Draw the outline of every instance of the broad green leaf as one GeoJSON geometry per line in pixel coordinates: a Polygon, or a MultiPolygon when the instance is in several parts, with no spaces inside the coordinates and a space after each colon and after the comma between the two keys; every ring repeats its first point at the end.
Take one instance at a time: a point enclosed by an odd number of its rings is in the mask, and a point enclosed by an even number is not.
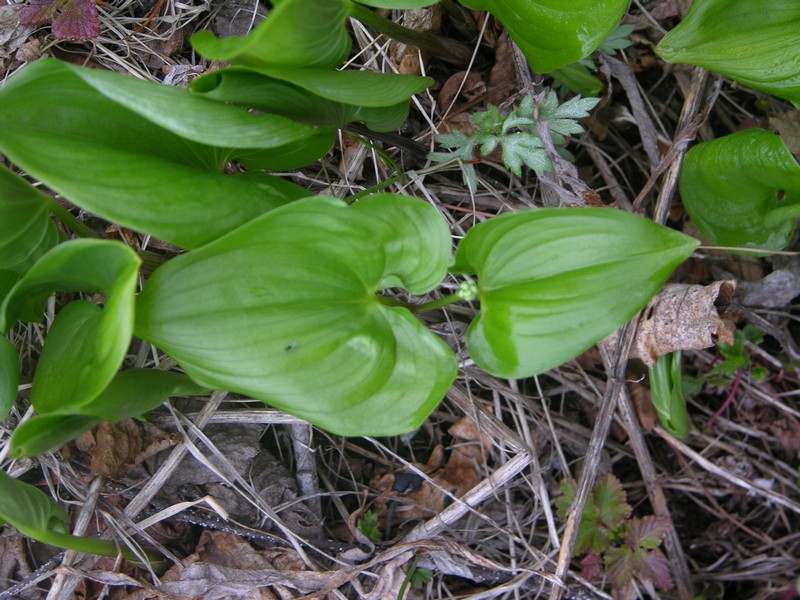
{"type": "Polygon", "coordinates": [[[283,0],[274,7],[265,20],[246,36],[234,36],[222,39],[217,38],[207,31],[200,31],[192,36],[191,43],[195,50],[207,58],[227,61],[235,65],[301,67],[334,67],[340,65],[349,55],[352,43],[345,26],[349,13],[349,0],[283,0]]]}
{"type": "Polygon", "coordinates": [[[552,77],[568,89],[578,94],[586,96],[597,96],[602,92],[603,84],[588,68],[579,62],[575,62],[564,66],[551,72],[552,77]]]}
{"type": "MultiPolygon", "coordinates": [[[[109,556],[121,554],[127,558],[137,559],[132,553],[124,549],[118,549],[115,543],[109,541],[73,536],[68,533],[69,518],[65,510],[45,493],[33,486],[10,477],[0,469],[0,523],[6,522],[14,527],[25,536],[47,544],[77,551],[109,556]]],[[[158,559],[155,555],[150,558],[158,559]]]]}
{"type": "Polygon", "coordinates": [[[351,122],[362,121],[374,131],[390,131],[402,125],[408,114],[408,98],[428,87],[432,82],[431,78],[414,77],[365,71],[341,71],[317,68],[283,68],[271,66],[256,68],[234,67],[213,72],[192,81],[192,88],[195,93],[217,101],[230,102],[280,114],[317,124],[345,127],[351,122]]]}
{"type": "Polygon", "coordinates": [[[722,74],[748,87],[787,99],[800,106],[800,4],[795,0],[695,0],[684,20],[664,37],[655,49],[656,53],[667,62],[693,64],[722,74]]]}
{"type": "Polygon", "coordinates": [[[572,0],[568,3],[561,0],[462,0],[462,4],[472,9],[487,10],[500,21],[523,52],[532,69],[539,73],[548,73],[584,58],[597,49],[616,27],[625,13],[630,0],[572,0]]]}
{"type": "Polygon", "coordinates": [[[681,351],[660,356],[653,368],[649,369],[649,376],[651,387],[651,398],[663,427],[678,439],[684,440],[689,435],[689,418],[682,387],[682,374],[681,351]]]}
{"type": "Polygon", "coordinates": [[[438,403],[455,377],[457,366],[453,352],[405,308],[388,306],[375,294],[385,287],[401,285],[413,293],[427,293],[442,281],[449,259],[449,232],[439,213],[424,201],[385,193],[364,199],[353,207],[329,198],[308,198],[274,210],[216,241],[170,261],[155,271],[138,298],[136,334],[168,352],[195,381],[212,388],[225,389],[246,394],[342,435],[391,435],[418,427],[438,403]]]}
{"type": "Polygon", "coordinates": [[[82,300],[72,302],[61,310],[52,324],[35,373],[32,391],[32,404],[40,412],[68,409],[90,402],[109,384],[121,364],[131,339],[134,319],[133,311],[140,260],[130,248],[120,243],[97,240],[75,240],[58,245],[41,258],[13,288],[0,307],[0,332],[5,332],[14,324],[29,297],[58,291],[106,293],[104,309],[82,300]]]}
{"type": "Polygon", "coordinates": [[[64,408],[56,407],[56,412],[36,415],[16,428],[11,438],[11,455],[17,458],[24,456],[34,456],[60,446],[92,428],[103,420],[118,420],[139,417],[159,406],[171,396],[206,395],[208,391],[181,374],[149,369],[133,369],[118,373],[106,388],[89,403],[79,406],[64,408]]]}
{"type": "MultiPolygon", "coordinates": [[[[113,222],[150,234],[185,248],[195,247],[218,237],[270,209],[307,194],[301,187],[263,173],[223,174],[220,168],[230,159],[260,163],[270,154],[276,154],[276,167],[305,164],[324,153],[333,141],[333,129],[317,129],[296,123],[303,136],[296,143],[272,147],[226,148],[196,143],[114,101],[86,82],[84,77],[101,87],[112,79],[92,77],[56,61],[41,60],[23,69],[0,89],[0,151],[20,167],[79,206],[113,222]]],[[[194,96],[187,90],[172,90],[203,105],[204,118],[212,114],[211,106],[243,113],[255,128],[258,119],[237,108],[194,96]]],[[[169,105],[161,85],[147,83],[133,100],[146,105],[146,90],[153,90],[152,107],[169,105]]],[[[123,75],[114,75],[115,85],[104,88],[106,93],[120,98],[133,89],[123,75]]],[[[209,127],[194,125],[181,130],[184,135],[213,137],[209,127]]],[[[160,120],[177,130],[177,114],[168,111],[160,120]]],[[[197,118],[190,112],[184,115],[187,122],[197,118]]],[[[230,124],[229,114],[219,122],[230,124]]],[[[232,142],[220,133],[220,142],[232,142]]]]}
{"type": "Polygon", "coordinates": [[[683,203],[699,232],[714,244],[722,246],[756,248],[771,250],[782,250],[792,239],[800,212],[800,166],[778,136],[762,129],[748,129],[694,146],[686,155],[680,177],[680,190],[683,203]]]}
{"type": "Polygon", "coordinates": [[[0,269],[22,274],[43,254],[58,243],[60,235],[55,225],[49,217],[49,199],[34,187],[4,166],[0,165],[0,269]]]}
{"type": "Polygon", "coordinates": [[[6,418],[13,405],[16,400],[19,375],[18,356],[15,348],[5,336],[0,335],[0,421],[6,418]]]}
{"type": "Polygon", "coordinates": [[[458,247],[453,272],[477,276],[481,310],[468,329],[467,342],[471,356],[480,367],[494,375],[507,378],[521,378],[544,372],[573,358],[624,324],[655,294],[675,267],[687,257],[698,244],[696,240],[647,220],[617,210],[584,208],[578,209],[547,209],[519,212],[499,216],[473,227],[458,247]]]}

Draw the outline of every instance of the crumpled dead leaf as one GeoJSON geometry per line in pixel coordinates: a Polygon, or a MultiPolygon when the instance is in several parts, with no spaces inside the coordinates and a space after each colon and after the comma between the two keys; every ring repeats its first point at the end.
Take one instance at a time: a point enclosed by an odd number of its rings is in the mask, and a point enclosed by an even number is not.
{"type": "Polygon", "coordinates": [[[429,518],[439,513],[449,504],[450,496],[460,497],[480,482],[486,470],[486,459],[492,448],[491,438],[481,432],[476,423],[468,417],[464,417],[449,428],[448,432],[453,438],[448,459],[444,462],[444,448],[440,445],[435,447],[426,465],[421,466],[420,470],[430,476],[426,480],[415,474],[399,473],[379,473],[369,484],[380,493],[373,506],[382,526],[429,518]]]}
{"type": "Polygon", "coordinates": [[[736,282],[732,280],[716,281],[707,286],[680,284],[669,284],[656,296],[650,301],[638,326],[632,355],[642,359],[648,367],[653,367],[660,356],[679,350],[703,349],[714,345],[719,341],[732,345],[735,328],[732,322],[725,320],[723,316],[736,287],[736,282]]]}

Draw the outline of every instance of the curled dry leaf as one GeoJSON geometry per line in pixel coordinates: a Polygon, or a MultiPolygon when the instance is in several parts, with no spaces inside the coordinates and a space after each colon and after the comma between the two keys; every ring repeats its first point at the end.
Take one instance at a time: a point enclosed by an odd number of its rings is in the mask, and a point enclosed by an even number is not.
{"type": "Polygon", "coordinates": [[[658,357],[679,350],[690,350],[706,348],[714,345],[719,341],[732,344],[735,327],[731,322],[722,318],[736,286],[734,280],[716,281],[708,286],[677,284],[666,285],[662,291],[650,301],[639,324],[635,342],[634,353],[650,367],[654,366],[658,357]]]}

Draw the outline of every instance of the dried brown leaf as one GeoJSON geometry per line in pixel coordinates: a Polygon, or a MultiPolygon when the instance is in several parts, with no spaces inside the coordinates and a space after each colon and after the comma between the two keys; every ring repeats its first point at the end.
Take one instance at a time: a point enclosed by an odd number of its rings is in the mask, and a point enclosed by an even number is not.
{"type": "Polygon", "coordinates": [[[658,357],[679,350],[703,349],[714,345],[719,341],[732,344],[734,329],[733,324],[721,318],[735,289],[735,281],[718,281],[708,286],[677,284],[669,284],[650,302],[638,327],[635,343],[635,353],[650,367],[654,366],[658,357]]]}

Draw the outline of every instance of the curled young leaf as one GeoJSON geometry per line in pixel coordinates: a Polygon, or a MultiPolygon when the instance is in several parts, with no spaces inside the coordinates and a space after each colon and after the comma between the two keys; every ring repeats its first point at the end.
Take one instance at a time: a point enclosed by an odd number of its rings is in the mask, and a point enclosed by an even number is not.
{"type": "Polygon", "coordinates": [[[5,333],[23,313],[29,298],[56,291],[107,293],[103,309],[84,300],[74,301],[61,310],[52,325],[36,370],[31,395],[33,406],[41,413],[86,404],[102,392],[117,372],[130,343],[133,327],[134,296],[140,259],[130,248],[120,243],[96,240],[74,240],[55,247],[42,257],[17,283],[0,306],[0,332],[5,333]]]}
{"type": "Polygon", "coordinates": [[[651,390],[651,399],[663,428],[682,441],[689,435],[690,421],[682,388],[682,374],[681,351],[679,350],[670,354],[660,356],[653,367],[649,368],[649,375],[651,390]]]}
{"type": "Polygon", "coordinates": [[[224,162],[234,159],[263,168],[269,162],[275,169],[307,164],[325,153],[334,139],[331,128],[314,128],[274,115],[264,121],[243,109],[195,96],[188,90],[141,82],[122,75],[78,68],[55,60],[40,60],[23,69],[0,89],[0,151],[16,164],[81,207],[118,224],[148,233],[188,249],[216,238],[254,217],[308,193],[297,185],[257,172],[229,176],[222,173],[224,162]]]}
{"type": "Polygon", "coordinates": [[[625,13],[630,0],[572,0],[568,2],[549,0],[462,0],[462,4],[472,9],[487,10],[500,21],[523,52],[532,69],[539,73],[548,73],[584,58],[596,49],[616,27],[625,13]]]}
{"type": "Polygon", "coordinates": [[[722,246],[781,250],[788,244],[794,233],[800,212],[800,166],[778,136],[762,129],[748,129],[694,146],[686,155],[680,177],[680,190],[683,203],[699,232],[714,244],[722,246]]]}
{"type": "Polygon", "coordinates": [[[449,231],[435,209],[421,200],[385,194],[366,198],[352,207],[328,198],[308,198],[274,210],[210,244],[169,261],[155,272],[138,298],[136,334],[168,352],[193,379],[206,386],[245,393],[335,433],[346,435],[391,435],[417,428],[443,397],[458,371],[454,353],[405,308],[387,305],[375,294],[386,287],[401,286],[414,293],[425,293],[439,284],[445,275],[449,256],[449,231]]]}
{"type": "Polygon", "coordinates": [[[787,99],[800,106],[800,37],[800,4],[795,0],[695,0],[684,20],[664,37],[655,49],[656,53],[667,62],[693,64],[725,75],[749,87],[787,99]]]}
{"type": "Polygon", "coordinates": [[[586,208],[582,209],[547,209],[512,213],[493,218],[472,228],[458,247],[453,272],[477,275],[481,310],[468,329],[467,342],[471,356],[481,368],[498,377],[519,378],[535,375],[570,360],[625,323],[655,294],[675,267],[692,253],[698,242],[690,237],[622,211],[586,208]]]}

